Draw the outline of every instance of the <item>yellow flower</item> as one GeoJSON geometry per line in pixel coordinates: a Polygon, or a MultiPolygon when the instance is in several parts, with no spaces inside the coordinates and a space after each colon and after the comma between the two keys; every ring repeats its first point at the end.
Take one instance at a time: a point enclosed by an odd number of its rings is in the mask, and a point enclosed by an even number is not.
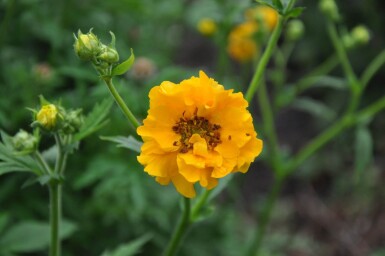
{"type": "Polygon", "coordinates": [[[258,47],[255,41],[254,35],[258,30],[258,24],[253,21],[247,21],[247,22],[240,24],[233,29],[230,33],[228,39],[227,51],[230,56],[234,59],[240,62],[246,62],[251,61],[258,51],[258,47]]]}
{"type": "Polygon", "coordinates": [[[48,104],[43,106],[42,106],[40,110],[37,114],[36,116],[36,120],[39,122],[42,127],[48,130],[52,130],[56,125],[58,115],[58,111],[57,107],[53,104],[48,104]]]}
{"type": "Polygon", "coordinates": [[[215,21],[209,18],[205,18],[200,20],[197,26],[198,31],[203,35],[207,36],[211,36],[212,35],[216,32],[217,28],[215,21]]]}
{"type": "Polygon", "coordinates": [[[261,20],[269,30],[270,31],[272,31],[275,27],[278,21],[278,13],[274,9],[267,6],[258,6],[256,7],[247,9],[244,15],[246,19],[251,21],[254,20],[261,20]]]}
{"type": "Polygon", "coordinates": [[[235,172],[247,172],[251,162],[259,155],[262,149],[262,141],[256,137],[251,115],[247,109],[248,104],[241,93],[235,93],[231,90],[225,90],[223,86],[219,84],[201,71],[198,78],[192,77],[177,84],[166,81],[155,87],[149,92],[150,106],[147,117],[137,131],[144,141],[138,161],[145,166],[144,170],[150,175],[156,177],[156,181],[165,186],[171,181],[179,193],[188,198],[195,197],[194,183],[199,182],[201,186],[211,190],[218,184],[218,179],[235,172]]]}

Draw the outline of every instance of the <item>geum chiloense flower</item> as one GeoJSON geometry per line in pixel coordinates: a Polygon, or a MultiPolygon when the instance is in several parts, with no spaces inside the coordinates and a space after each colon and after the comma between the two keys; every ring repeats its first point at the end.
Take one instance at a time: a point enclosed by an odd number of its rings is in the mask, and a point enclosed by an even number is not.
{"type": "Polygon", "coordinates": [[[144,170],[150,175],[156,177],[156,181],[165,186],[171,181],[179,193],[188,198],[195,197],[194,183],[199,182],[201,186],[212,190],[218,183],[218,179],[235,172],[247,172],[250,165],[262,150],[262,141],[256,137],[257,133],[254,128],[251,115],[247,109],[248,104],[241,93],[233,93],[233,90],[225,90],[223,86],[219,84],[201,71],[198,78],[192,77],[177,84],[166,81],[151,89],[149,94],[150,106],[147,117],[137,131],[144,141],[138,161],[145,166],[144,170]]]}

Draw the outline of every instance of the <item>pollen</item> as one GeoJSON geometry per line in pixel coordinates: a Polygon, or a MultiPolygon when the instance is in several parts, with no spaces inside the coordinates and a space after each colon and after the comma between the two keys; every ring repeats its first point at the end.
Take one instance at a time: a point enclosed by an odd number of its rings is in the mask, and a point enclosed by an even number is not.
{"type": "Polygon", "coordinates": [[[187,153],[191,149],[193,149],[193,144],[189,142],[189,140],[193,134],[197,134],[206,140],[208,150],[213,150],[216,146],[222,142],[220,138],[220,130],[221,126],[217,124],[212,124],[207,119],[203,117],[197,116],[197,109],[196,109],[193,116],[190,118],[185,117],[183,112],[180,118],[172,128],[175,133],[181,135],[179,143],[176,141],[172,144],[175,146],[180,146],[179,153],[187,153]]]}

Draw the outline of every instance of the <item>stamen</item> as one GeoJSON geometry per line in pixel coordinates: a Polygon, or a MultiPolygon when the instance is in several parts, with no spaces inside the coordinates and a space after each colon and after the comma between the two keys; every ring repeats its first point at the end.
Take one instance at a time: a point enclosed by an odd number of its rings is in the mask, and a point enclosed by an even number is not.
{"type": "MultiPolygon", "coordinates": [[[[193,149],[193,144],[189,142],[189,140],[193,134],[198,134],[205,139],[209,150],[213,150],[217,145],[221,143],[219,129],[220,131],[221,126],[217,124],[211,124],[206,118],[197,116],[198,109],[196,108],[192,117],[187,119],[184,115],[185,111],[182,114],[182,116],[171,129],[176,133],[181,135],[179,153],[187,153],[191,149],[193,149]]],[[[179,144],[176,140],[173,144],[174,146],[178,146],[179,144]]],[[[231,136],[228,137],[231,139],[231,136]]]]}

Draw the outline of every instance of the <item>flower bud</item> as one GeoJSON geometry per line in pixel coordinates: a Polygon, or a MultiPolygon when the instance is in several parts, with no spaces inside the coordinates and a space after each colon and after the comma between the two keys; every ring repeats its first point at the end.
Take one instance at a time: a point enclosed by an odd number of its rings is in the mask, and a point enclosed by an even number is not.
{"type": "Polygon", "coordinates": [[[370,34],[368,30],[365,26],[361,25],[359,25],[352,29],[351,35],[354,41],[357,45],[364,45],[368,43],[370,39],[370,34]]]}
{"type": "Polygon", "coordinates": [[[99,53],[98,60],[112,64],[110,63],[115,63],[119,61],[119,57],[118,53],[114,48],[104,45],[102,45],[101,50],[102,48],[100,55],[99,53]]]}
{"type": "Polygon", "coordinates": [[[304,25],[302,21],[297,19],[295,20],[291,20],[288,24],[287,28],[286,33],[287,38],[291,41],[295,41],[299,39],[303,35],[304,31],[304,25]]]}
{"type": "Polygon", "coordinates": [[[217,25],[216,25],[215,21],[209,18],[202,18],[197,25],[197,28],[200,33],[205,36],[210,36],[214,34],[215,33],[217,29],[217,25]]]}
{"type": "Polygon", "coordinates": [[[36,115],[36,120],[40,125],[43,128],[49,131],[51,131],[56,128],[56,125],[59,114],[57,107],[53,104],[46,104],[48,105],[43,105],[39,111],[36,115]]]}
{"type": "Polygon", "coordinates": [[[340,17],[339,14],[338,7],[335,2],[334,0],[321,0],[319,4],[319,7],[320,9],[323,13],[324,14],[334,21],[338,21],[340,17]]]}
{"type": "Polygon", "coordinates": [[[12,142],[15,149],[19,152],[27,154],[34,152],[37,148],[38,142],[38,138],[31,134],[23,130],[21,130],[12,138],[12,142]]]}
{"type": "Polygon", "coordinates": [[[81,108],[77,110],[71,110],[62,114],[63,118],[61,129],[66,134],[73,134],[77,132],[78,132],[84,121],[81,108]]]}
{"type": "Polygon", "coordinates": [[[82,34],[82,33],[79,29],[78,33],[78,37],[75,36],[75,41],[74,46],[75,52],[80,59],[83,60],[88,61],[93,59],[93,57],[97,55],[100,51],[100,43],[97,37],[91,31],[86,34],[82,34]]]}

